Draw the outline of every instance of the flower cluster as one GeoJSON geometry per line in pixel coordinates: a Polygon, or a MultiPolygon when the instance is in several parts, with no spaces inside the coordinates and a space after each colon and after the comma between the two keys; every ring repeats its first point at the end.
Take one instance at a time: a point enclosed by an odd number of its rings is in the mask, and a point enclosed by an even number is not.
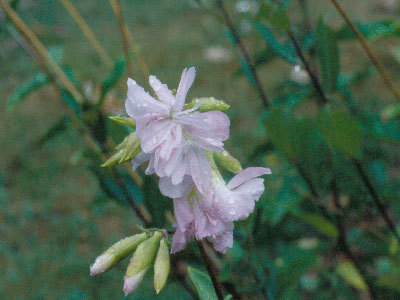
{"type": "Polygon", "coordinates": [[[132,161],[133,170],[148,161],[147,174],[157,174],[160,178],[160,189],[163,194],[174,199],[174,212],[177,223],[172,245],[171,254],[185,248],[187,241],[194,238],[198,239],[209,238],[217,251],[224,253],[229,248],[233,245],[233,221],[246,219],[253,210],[255,203],[260,197],[264,190],[263,179],[257,177],[266,174],[270,174],[270,170],[266,168],[248,168],[238,173],[227,184],[221,176],[215,163],[213,153],[222,153],[228,155],[224,149],[224,141],[228,139],[230,122],[226,114],[218,110],[199,112],[200,103],[190,108],[184,109],[187,92],[195,80],[195,68],[184,69],[176,94],[170,90],[167,85],[162,83],[154,76],[150,76],[149,82],[154,91],[156,98],[148,93],[132,79],[128,79],[128,93],[125,107],[128,114],[136,123],[136,136],[140,140],[141,150],[132,161]]]}

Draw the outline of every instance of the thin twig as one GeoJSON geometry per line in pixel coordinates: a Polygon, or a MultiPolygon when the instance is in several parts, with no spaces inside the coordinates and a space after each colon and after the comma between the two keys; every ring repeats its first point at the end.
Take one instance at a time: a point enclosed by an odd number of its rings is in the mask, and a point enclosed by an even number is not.
{"type": "Polygon", "coordinates": [[[322,87],[316,75],[312,70],[309,63],[308,62],[303,53],[300,46],[295,37],[293,32],[289,29],[288,28],[287,33],[293,45],[298,56],[302,62],[305,68],[311,79],[311,81],[314,87],[317,92],[319,101],[318,102],[319,105],[322,106],[328,102],[328,100],[325,95],[323,91],[322,87]]]}
{"type": "MultiPolygon", "coordinates": [[[[358,159],[352,157],[352,163],[356,168],[361,178],[363,183],[371,195],[374,201],[378,208],[378,210],[391,231],[393,232],[397,240],[400,242],[400,237],[397,232],[395,224],[389,217],[379,196],[372,183],[368,177],[363,170],[360,163],[358,159]]],[[[328,99],[325,95],[318,78],[314,75],[309,67],[306,70],[311,78],[313,82],[315,81],[314,87],[319,94],[321,99],[325,99],[328,101],[328,99]]],[[[293,39],[291,39],[298,53],[298,55],[305,65],[306,67],[308,64],[303,53],[296,40],[293,35],[293,39]]],[[[327,102],[324,102],[325,105],[327,102]]]]}
{"type": "Polygon", "coordinates": [[[113,61],[104,48],[103,48],[93,32],[87,24],[79,12],[75,7],[70,0],[60,0],[63,5],[68,11],[74,19],[77,24],[89,41],[89,42],[94,49],[96,51],[103,62],[108,68],[112,68],[114,65],[113,61]]]}
{"type": "Polygon", "coordinates": [[[390,78],[382,64],[378,58],[369,46],[367,41],[363,35],[347,14],[338,2],[337,0],[330,0],[340,14],[353,32],[367,54],[369,58],[378,70],[384,82],[398,101],[400,101],[400,93],[390,78]]]}
{"type": "Polygon", "coordinates": [[[222,286],[218,279],[216,272],[216,271],[210,257],[208,255],[205,248],[203,239],[202,241],[197,241],[198,246],[201,254],[203,258],[207,270],[210,276],[216,293],[219,300],[223,300],[224,298],[223,293],[222,286]]]}
{"type": "Polygon", "coordinates": [[[72,82],[68,78],[62,70],[50,55],[45,47],[31,30],[22,20],[11,7],[6,0],[0,0],[0,5],[18,30],[36,51],[36,52],[42,56],[44,61],[49,64],[54,72],[63,84],[68,91],[72,94],[78,103],[83,103],[84,96],[77,90],[72,82]]]}
{"type": "Polygon", "coordinates": [[[131,59],[130,54],[130,48],[128,35],[126,23],[125,23],[121,7],[120,2],[119,0],[110,0],[110,3],[118,20],[122,38],[122,42],[124,51],[125,61],[126,63],[128,76],[132,77],[133,73],[133,68],[131,59]]]}
{"type": "Polygon", "coordinates": [[[234,26],[224,5],[223,0],[217,0],[218,6],[224,18],[226,25],[229,29],[231,33],[235,43],[238,47],[242,55],[248,66],[254,80],[255,87],[259,95],[262,100],[265,107],[268,108],[269,106],[269,102],[267,97],[264,91],[260,80],[257,74],[256,70],[252,61],[249,55],[234,26]]]}
{"type": "Polygon", "coordinates": [[[362,166],[360,161],[358,159],[354,158],[352,160],[354,165],[356,168],[364,184],[367,188],[373,199],[378,209],[384,220],[392,232],[395,236],[398,242],[400,243],[400,237],[397,231],[396,226],[393,220],[391,220],[391,219],[386,211],[385,207],[380,199],[379,195],[362,166]]]}
{"type": "MultiPolygon", "coordinates": [[[[123,30],[126,34],[129,45],[133,52],[135,57],[138,61],[142,72],[147,79],[150,75],[150,72],[148,66],[146,62],[141,55],[139,50],[135,44],[132,32],[130,31],[125,21],[123,24],[123,30]]],[[[120,5],[118,10],[118,4],[116,0],[109,0],[111,6],[115,15],[118,19],[118,14],[121,10],[120,5]]],[[[122,33],[122,28],[121,31],[122,33]]]]}

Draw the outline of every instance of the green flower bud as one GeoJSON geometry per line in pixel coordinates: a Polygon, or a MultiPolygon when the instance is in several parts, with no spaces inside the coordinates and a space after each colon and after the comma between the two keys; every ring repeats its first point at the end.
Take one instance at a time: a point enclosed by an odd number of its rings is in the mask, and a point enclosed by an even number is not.
{"type": "Polygon", "coordinates": [[[113,155],[105,162],[100,166],[104,167],[109,167],[119,163],[122,163],[129,160],[134,158],[141,150],[140,141],[135,132],[134,132],[130,134],[129,134],[120,144],[116,146],[117,153],[113,155]]]}
{"type": "Polygon", "coordinates": [[[123,239],[116,243],[102,254],[98,257],[96,259],[94,263],[90,268],[90,275],[95,276],[104,272],[110,269],[111,267],[125,256],[137,248],[139,245],[141,243],[147,239],[146,233],[142,233],[123,239]]]}
{"type": "Polygon", "coordinates": [[[123,290],[126,296],[135,291],[142,281],[145,274],[149,268],[148,266],[147,268],[146,268],[140,272],[124,280],[124,285],[123,290]]]}
{"type": "Polygon", "coordinates": [[[243,170],[242,169],[240,162],[235,158],[228,152],[225,150],[221,152],[213,152],[213,155],[217,163],[223,167],[227,170],[233,173],[238,173],[243,170]]]}
{"type": "Polygon", "coordinates": [[[166,284],[170,269],[170,261],[169,250],[167,242],[165,238],[164,238],[162,239],[161,239],[157,255],[154,266],[154,287],[155,289],[157,294],[160,292],[165,285],[166,284]]]}
{"type": "Polygon", "coordinates": [[[137,274],[150,266],[156,253],[158,249],[160,240],[163,235],[159,232],[155,232],[153,236],[139,245],[134,254],[130,262],[126,272],[125,279],[127,279],[137,274]]]}
{"type": "Polygon", "coordinates": [[[200,105],[198,109],[196,109],[200,112],[205,112],[217,110],[220,111],[226,111],[230,106],[223,101],[222,100],[218,100],[213,97],[208,97],[210,98],[196,98],[191,101],[184,106],[184,109],[190,109],[198,105],[200,105]]]}
{"type": "Polygon", "coordinates": [[[134,119],[128,117],[114,116],[110,116],[109,118],[114,121],[118,123],[126,125],[133,128],[136,128],[136,124],[134,119]]]}

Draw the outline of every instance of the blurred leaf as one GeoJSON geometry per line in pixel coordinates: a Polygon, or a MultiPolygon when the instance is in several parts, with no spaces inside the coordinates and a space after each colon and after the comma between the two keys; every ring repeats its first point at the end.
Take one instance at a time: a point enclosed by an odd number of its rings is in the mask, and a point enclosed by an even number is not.
{"type": "Polygon", "coordinates": [[[162,228],[166,223],[166,217],[165,215],[167,211],[172,211],[172,200],[162,195],[159,189],[158,182],[158,178],[155,176],[144,176],[144,191],[143,189],[144,196],[144,202],[151,215],[153,222],[154,226],[162,228]]]}
{"type": "Polygon", "coordinates": [[[347,261],[344,261],[340,263],[336,269],[336,272],[348,283],[354,287],[360,290],[364,291],[368,290],[365,282],[362,277],[358,271],[351,262],[347,261]]]}
{"type": "Polygon", "coordinates": [[[225,297],[224,300],[233,300],[233,296],[231,295],[229,295],[225,297]]]}
{"type": "Polygon", "coordinates": [[[399,285],[400,279],[400,274],[398,273],[394,273],[396,274],[389,274],[385,275],[382,277],[377,281],[377,285],[383,287],[400,291],[400,283],[399,285]]]}
{"type": "Polygon", "coordinates": [[[64,54],[64,47],[59,45],[56,45],[49,47],[48,50],[51,57],[55,60],[57,64],[61,64],[64,54]]]}
{"type": "Polygon", "coordinates": [[[395,119],[400,117],[400,103],[392,103],[394,104],[390,104],[384,108],[381,115],[384,120],[388,120],[395,119]]]}
{"type": "Polygon", "coordinates": [[[46,132],[46,133],[39,138],[35,143],[36,147],[40,147],[58,135],[64,132],[67,128],[67,123],[69,122],[69,118],[65,116],[64,116],[53,124],[46,132]]]}
{"type": "Polygon", "coordinates": [[[295,63],[297,62],[297,58],[294,47],[291,43],[288,43],[284,45],[277,41],[269,29],[258,22],[254,22],[254,27],[258,30],[265,42],[272,50],[277,56],[282,58],[289,62],[290,63],[295,63]]]}
{"type": "Polygon", "coordinates": [[[82,118],[82,108],[69,91],[65,89],[62,89],[61,92],[61,97],[62,99],[65,103],[75,114],[78,118],[82,118]]]}
{"type": "Polygon", "coordinates": [[[188,272],[189,276],[194,284],[200,298],[200,300],[216,300],[218,299],[213,285],[211,280],[208,275],[191,266],[188,266],[188,272]]]}
{"type": "Polygon", "coordinates": [[[32,92],[49,83],[49,79],[48,78],[45,74],[41,73],[37,73],[30,79],[27,82],[23,83],[16,89],[14,91],[10,96],[7,103],[6,107],[7,111],[11,111],[16,105],[22,102],[25,98],[27,96],[32,92]]]}
{"type": "Polygon", "coordinates": [[[126,70],[126,66],[125,61],[124,59],[119,59],[115,64],[113,70],[110,71],[105,78],[102,83],[101,90],[101,97],[100,97],[102,100],[107,93],[119,80],[122,77],[126,70]]]}
{"type": "Polygon", "coordinates": [[[362,131],[359,123],[355,120],[352,117],[348,112],[342,111],[330,111],[326,110],[320,114],[319,121],[319,127],[322,134],[327,141],[329,145],[336,149],[345,153],[353,157],[357,156],[361,153],[362,139],[363,141],[362,131]]]}
{"type": "Polygon", "coordinates": [[[113,116],[109,116],[109,119],[113,120],[115,122],[128,126],[132,128],[136,128],[136,125],[135,120],[129,117],[113,116]]]}
{"type": "Polygon", "coordinates": [[[317,256],[314,252],[293,247],[288,247],[285,251],[282,257],[283,263],[277,270],[277,277],[276,281],[278,285],[279,295],[286,293],[299,283],[300,277],[307,272],[314,266],[317,261],[317,256]]]}
{"type": "Polygon", "coordinates": [[[289,18],[284,8],[284,7],[276,5],[277,4],[267,3],[263,2],[260,7],[259,12],[257,17],[262,20],[265,20],[269,22],[273,25],[280,29],[284,30],[288,30],[290,26],[290,23],[289,18]]]}
{"type": "Polygon", "coordinates": [[[324,218],[324,217],[307,213],[303,213],[299,214],[295,213],[294,215],[298,218],[302,220],[312,226],[318,231],[326,236],[335,240],[337,239],[338,233],[336,228],[334,224],[324,218]]]}
{"type": "Polygon", "coordinates": [[[317,49],[318,56],[324,85],[328,90],[332,91],[336,90],[339,73],[340,69],[339,54],[336,37],[334,31],[324,24],[322,17],[318,23],[316,31],[317,49]]]}
{"type": "MultiPolygon", "coordinates": [[[[382,37],[394,35],[396,36],[400,36],[400,23],[398,20],[392,21],[394,20],[382,20],[382,21],[363,23],[356,23],[357,28],[361,31],[363,35],[369,39],[374,40],[382,37]]],[[[354,39],[355,35],[348,25],[344,25],[343,27],[335,32],[337,39],[342,40],[354,39]]]]}

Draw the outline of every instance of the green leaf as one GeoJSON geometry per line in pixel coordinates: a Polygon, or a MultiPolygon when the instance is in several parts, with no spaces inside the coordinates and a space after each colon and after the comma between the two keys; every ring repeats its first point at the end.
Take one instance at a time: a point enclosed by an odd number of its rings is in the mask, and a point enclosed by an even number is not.
{"type": "Polygon", "coordinates": [[[273,25],[280,29],[284,30],[288,30],[290,26],[290,23],[289,18],[284,8],[284,7],[269,3],[262,3],[259,10],[258,17],[259,19],[268,21],[269,22],[273,25]]]}
{"type": "Polygon", "coordinates": [[[211,280],[208,275],[191,266],[188,266],[188,272],[191,279],[199,295],[200,299],[201,300],[216,300],[218,299],[213,285],[211,280]]]}
{"type": "Polygon", "coordinates": [[[61,97],[62,99],[65,103],[75,114],[78,118],[82,118],[82,108],[69,91],[65,89],[62,89],[61,92],[61,97]]]}
{"type": "Polygon", "coordinates": [[[119,59],[121,60],[117,61],[113,69],[109,72],[105,78],[102,83],[101,90],[101,98],[102,100],[107,93],[119,80],[122,77],[126,70],[126,66],[125,61],[124,59],[119,59]]]}
{"type": "Polygon", "coordinates": [[[69,118],[65,116],[64,116],[53,124],[46,132],[46,133],[41,136],[35,143],[35,146],[40,147],[55,137],[64,132],[67,128],[67,123],[69,122],[69,118]]]}
{"type": "Polygon", "coordinates": [[[8,100],[6,107],[7,111],[11,111],[16,105],[22,102],[25,98],[27,96],[32,92],[47,84],[49,81],[48,77],[45,74],[41,73],[37,73],[30,79],[26,82],[21,84],[11,95],[8,100]]]}
{"type": "Polygon", "coordinates": [[[286,44],[282,44],[276,40],[274,36],[267,27],[263,26],[262,24],[258,22],[254,22],[253,24],[254,26],[259,32],[267,45],[271,48],[275,55],[284,59],[290,63],[295,63],[298,61],[295,50],[292,44],[290,43],[286,44]]]}
{"type": "Polygon", "coordinates": [[[384,108],[381,114],[383,119],[386,120],[395,119],[399,117],[400,117],[400,103],[392,103],[394,104],[390,104],[384,108]]]}
{"type": "MultiPolygon", "coordinates": [[[[375,40],[387,36],[400,36],[400,23],[397,19],[396,21],[390,20],[380,20],[382,21],[363,23],[356,23],[357,27],[365,37],[371,40],[375,40]]],[[[337,39],[342,40],[347,40],[356,38],[353,32],[347,24],[335,32],[337,39]]]]}
{"type": "Polygon", "coordinates": [[[358,271],[351,262],[347,261],[344,261],[336,268],[336,272],[348,283],[354,287],[360,290],[365,291],[367,290],[367,286],[364,280],[358,271]]]}
{"type": "Polygon", "coordinates": [[[48,48],[48,49],[50,56],[58,63],[56,64],[61,64],[64,54],[64,47],[59,45],[55,45],[48,48]]]}
{"type": "Polygon", "coordinates": [[[337,86],[337,82],[340,70],[339,53],[336,37],[334,31],[324,24],[322,17],[319,21],[318,26],[316,30],[317,52],[322,75],[323,81],[324,86],[330,91],[336,90],[337,86]]]}
{"type": "Polygon", "coordinates": [[[342,111],[325,111],[320,114],[319,121],[319,128],[322,134],[330,146],[338,150],[343,152],[352,157],[358,156],[361,152],[362,141],[363,139],[362,130],[359,123],[355,120],[352,117],[348,112],[342,111]]]}
{"type": "Polygon", "coordinates": [[[294,215],[298,218],[309,224],[315,228],[316,230],[330,238],[334,239],[335,240],[337,239],[338,233],[336,228],[334,224],[322,217],[318,215],[315,215],[307,213],[303,213],[299,214],[295,213],[294,215]]]}
{"type": "Polygon", "coordinates": [[[383,287],[400,291],[400,284],[399,286],[400,278],[400,274],[398,273],[394,273],[396,274],[389,274],[385,275],[382,277],[377,281],[377,285],[383,287]]]}
{"type": "Polygon", "coordinates": [[[233,296],[231,295],[229,295],[225,297],[224,300],[233,300],[233,296]]]}

